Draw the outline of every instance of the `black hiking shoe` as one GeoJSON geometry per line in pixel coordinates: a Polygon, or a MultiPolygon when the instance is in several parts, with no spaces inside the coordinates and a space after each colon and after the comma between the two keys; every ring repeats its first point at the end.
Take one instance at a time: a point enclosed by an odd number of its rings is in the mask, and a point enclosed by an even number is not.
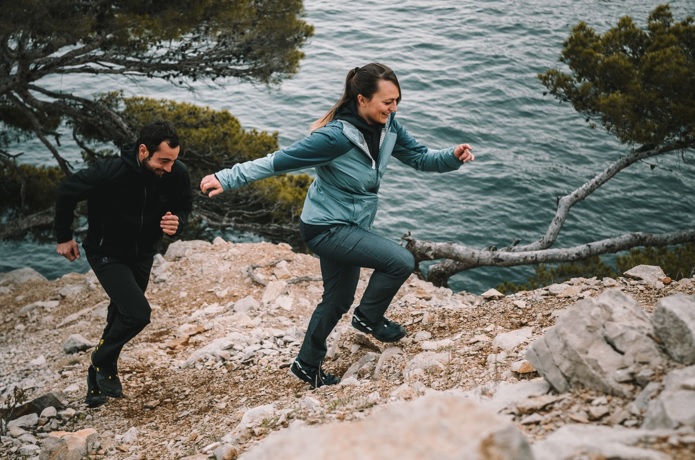
{"type": "Polygon", "coordinates": [[[395,342],[406,336],[406,331],[403,326],[384,317],[377,322],[372,322],[363,316],[359,310],[359,308],[355,308],[352,320],[352,326],[359,331],[372,336],[382,342],[395,342]]]}
{"type": "Polygon", "coordinates": [[[88,407],[92,408],[97,407],[106,403],[108,398],[101,393],[97,385],[96,378],[96,370],[91,364],[88,369],[87,390],[87,395],[85,401],[88,407]]]}
{"type": "Polygon", "coordinates": [[[115,398],[122,398],[123,396],[122,385],[116,372],[109,373],[104,369],[95,366],[96,374],[96,379],[95,379],[98,390],[104,395],[115,398]]]}
{"type": "Polygon", "coordinates": [[[299,379],[310,384],[312,390],[313,389],[326,385],[334,385],[340,382],[340,378],[331,374],[328,374],[323,371],[320,366],[311,366],[297,359],[296,359],[290,367],[291,372],[299,379]]]}

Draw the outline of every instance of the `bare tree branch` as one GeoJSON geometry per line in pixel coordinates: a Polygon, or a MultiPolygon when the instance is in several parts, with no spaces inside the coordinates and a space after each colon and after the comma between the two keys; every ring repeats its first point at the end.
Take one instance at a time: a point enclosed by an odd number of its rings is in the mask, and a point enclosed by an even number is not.
{"type": "Polygon", "coordinates": [[[543,237],[533,243],[526,245],[518,245],[504,249],[513,252],[531,251],[549,248],[554,244],[567,218],[572,207],[583,200],[625,168],[641,160],[684,148],[681,144],[671,144],[660,148],[645,147],[632,152],[611,164],[603,171],[571,193],[559,199],[555,215],[543,237]]]}
{"type": "Polygon", "coordinates": [[[409,235],[404,235],[403,239],[407,242],[407,248],[415,255],[417,260],[431,260],[445,258],[458,261],[468,268],[486,266],[502,266],[506,267],[524,265],[533,265],[542,263],[571,262],[585,259],[592,256],[613,253],[639,246],[659,246],[672,245],[695,241],[695,229],[691,229],[664,234],[654,234],[638,232],[593,242],[569,248],[551,249],[517,252],[480,250],[453,243],[440,243],[425,241],[419,241],[409,235]]]}
{"type": "Polygon", "coordinates": [[[59,167],[65,174],[69,174],[71,170],[70,163],[62,157],[58,151],[48,139],[45,135],[46,130],[39,120],[30,109],[25,106],[23,102],[12,93],[7,93],[6,97],[13,101],[17,109],[21,111],[31,122],[36,135],[51,153],[58,163],[59,167]]]}
{"type": "Polygon", "coordinates": [[[24,235],[31,230],[43,228],[49,228],[53,225],[54,212],[53,207],[22,218],[10,221],[6,224],[0,224],[0,240],[10,238],[18,237],[24,235]]]}

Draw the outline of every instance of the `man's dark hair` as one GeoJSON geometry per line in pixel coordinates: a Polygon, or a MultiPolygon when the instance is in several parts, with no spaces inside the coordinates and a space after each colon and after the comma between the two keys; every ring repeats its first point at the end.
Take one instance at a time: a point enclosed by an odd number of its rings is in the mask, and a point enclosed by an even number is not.
{"type": "Polygon", "coordinates": [[[175,129],[170,123],[163,121],[157,121],[144,126],[140,131],[136,144],[136,146],[143,144],[146,146],[149,154],[148,158],[151,158],[158,149],[161,143],[165,140],[171,149],[180,146],[180,141],[177,133],[175,129]]]}

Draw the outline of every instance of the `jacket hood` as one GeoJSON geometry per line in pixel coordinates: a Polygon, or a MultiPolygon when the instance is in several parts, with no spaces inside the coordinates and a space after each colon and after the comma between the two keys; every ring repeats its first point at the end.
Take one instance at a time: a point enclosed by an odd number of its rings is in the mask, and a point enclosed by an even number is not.
{"type": "Polygon", "coordinates": [[[137,159],[137,152],[136,145],[137,144],[133,143],[122,146],[120,155],[127,166],[136,171],[142,172],[142,168],[143,169],[137,159]]]}
{"type": "Polygon", "coordinates": [[[137,154],[137,145],[134,143],[125,145],[121,149],[121,158],[128,167],[142,176],[147,181],[162,179],[138,161],[137,154]]]}

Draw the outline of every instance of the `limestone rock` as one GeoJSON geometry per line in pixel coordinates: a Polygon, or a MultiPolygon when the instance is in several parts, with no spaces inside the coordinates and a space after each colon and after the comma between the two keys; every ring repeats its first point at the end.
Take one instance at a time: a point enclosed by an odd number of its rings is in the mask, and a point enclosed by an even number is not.
{"type": "Polygon", "coordinates": [[[647,265],[639,265],[625,272],[624,275],[631,278],[641,280],[650,285],[657,286],[657,283],[662,283],[666,275],[660,267],[647,265]]]}
{"type": "Polygon", "coordinates": [[[88,350],[94,346],[91,342],[81,335],[79,334],[71,334],[68,338],[63,344],[63,351],[67,354],[72,354],[88,350]]]}
{"type": "Polygon", "coordinates": [[[532,343],[525,357],[557,391],[563,392],[575,387],[583,387],[621,396],[628,396],[629,390],[621,384],[628,382],[644,367],[658,367],[664,363],[658,347],[652,338],[653,329],[649,319],[634,299],[617,290],[608,290],[596,299],[586,299],[578,302],[558,318],[557,324],[549,329],[542,338],[532,343]]]}
{"type": "Polygon", "coordinates": [[[673,370],[666,377],[663,390],[658,397],[650,402],[643,426],[649,429],[657,429],[661,428],[672,429],[677,429],[681,427],[688,427],[695,430],[695,365],[686,368],[673,370]]]}
{"type": "Polygon", "coordinates": [[[663,341],[667,352],[674,360],[687,365],[695,364],[695,296],[689,296],[677,294],[662,299],[657,303],[652,320],[656,335],[663,341]]]}
{"type": "Polygon", "coordinates": [[[307,460],[320,460],[324,459],[343,460],[381,458],[396,458],[400,460],[420,460],[429,458],[442,460],[455,459],[479,460],[497,458],[502,459],[533,460],[530,446],[525,438],[515,426],[464,397],[437,393],[431,393],[411,402],[400,402],[394,403],[360,421],[328,424],[311,427],[294,427],[273,433],[243,456],[244,460],[257,460],[273,458],[301,458],[307,460]]]}
{"type": "Polygon", "coordinates": [[[47,438],[45,439],[39,460],[51,460],[55,459],[66,460],[81,460],[92,450],[99,437],[95,429],[88,428],[74,432],[57,431],[49,433],[47,438]]]}
{"type": "Polygon", "coordinates": [[[20,285],[30,281],[48,281],[45,277],[35,270],[29,267],[25,267],[4,273],[0,273],[0,285],[20,285]]]}

